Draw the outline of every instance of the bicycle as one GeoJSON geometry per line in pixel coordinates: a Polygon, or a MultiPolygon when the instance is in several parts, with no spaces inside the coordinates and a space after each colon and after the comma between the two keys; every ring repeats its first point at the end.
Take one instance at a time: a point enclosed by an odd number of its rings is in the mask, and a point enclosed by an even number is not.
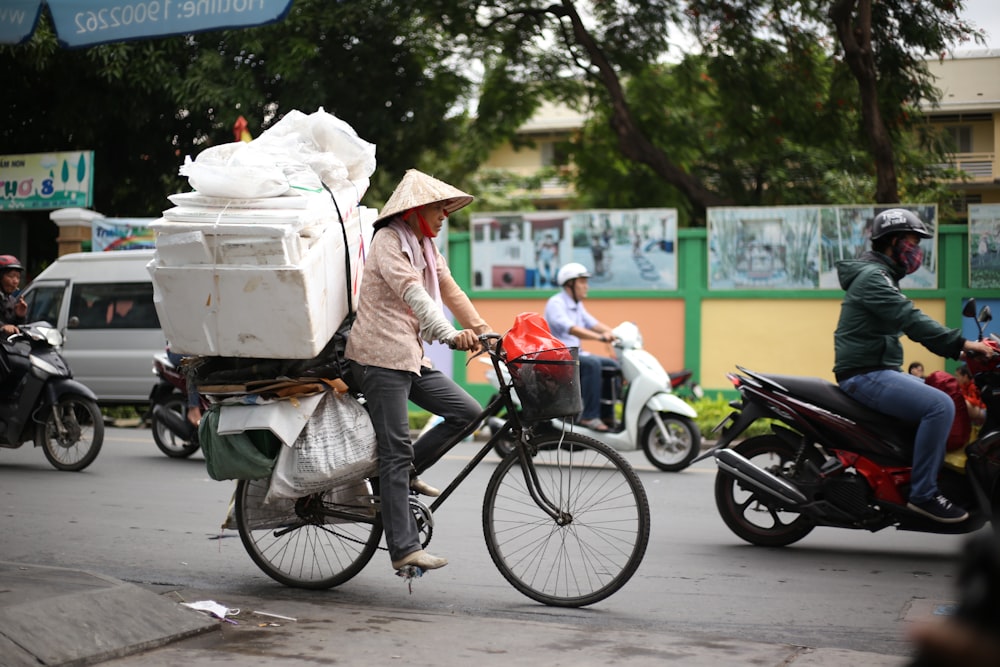
{"type": "MultiPolygon", "coordinates": [[[[514,449],[500,461],[486,487],[482,518],[487,549],[498,570],[513,587],[531,599],[551,606],[580,607],[601,601],[620,589],[638,569],[649,541],[650,515],[646,493],[637,475],[625,459],[604,444],[572,432],[536,431],[513,401],[511,393],[517,381],[504,382],[478,417],[441,447],[434,457],[416,470],[421,474],[487,420],[506,410],[507,420],[429,506],[425,506],[414,494],[409,501],[417,518],[423,548],[431,541],[434,523],[433,514],[494,448],[499,438],[514,440],[514,449]]],[[[269,480],[240,480],[235,497],[235,515],[240,538],[252,559],[270,578],[294,588],[325,589],[345,583],[361,571],[380,547],[382,524],[378,510],[377,477],[297,499],[263,504],[269,480]]],[[[507,365],[496,333],[480,335],[481,346],[490,356],[498,377],[511,377],[499,370],[507,365]]]]}

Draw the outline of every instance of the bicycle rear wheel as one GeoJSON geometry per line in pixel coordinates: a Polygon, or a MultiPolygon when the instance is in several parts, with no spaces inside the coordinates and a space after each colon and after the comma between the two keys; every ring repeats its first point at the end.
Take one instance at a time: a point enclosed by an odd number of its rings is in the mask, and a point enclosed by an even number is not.
{"type": "Polygon", "coordinates": [[[273,499],[267,504],[263,502],[268,490],[269,479],[239,481],[235,498],[235,514],[241,541],[251,558],[264,573],[286,586],[313,589],[326,589],[342,584],[356,575],[371,559],[378,547],[382,532],[381,516],[370,502],[370,489],[366,482],[293,500],[273,499]],[[354,518],[334,518],[329,511],[354,513],[354,518]]]}
{"type": "Polygon", "coordinates": [[[650,515],[646,493],[633,468],[616,452],[598,441],[576,434],[536,435],[527,446],[534,452],[530,470],[523,470],[517,449],[502,460],[488,483],[483,511],[483,525],[488,551],[501,574],[520,592],[536,601],[552,606],[581,607],[603,600],[621,588],[634,574],[644,555],[649,539],[650,515]],[[546,513],[533,498],[525,473],[536,473],[540,490],[558,509],[558,520],[546,513]]]}

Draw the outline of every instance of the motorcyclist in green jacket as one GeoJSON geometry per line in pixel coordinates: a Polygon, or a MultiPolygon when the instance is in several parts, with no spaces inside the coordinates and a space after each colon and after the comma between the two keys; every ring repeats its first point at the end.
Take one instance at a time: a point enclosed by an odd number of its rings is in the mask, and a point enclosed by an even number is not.
{"type": "Polygon", "coordinates": [[[846,291],[835,335],[835,375],[840,387],[853,398],[875,410],[900,419],[919,422],[915,437],[910,490],[907,506],[911,511],[938,522],[957,523],[966,520],[968,513],[944,497],[938,490],[937,478],[946,450],[946,440],[956,413],[951,396],[902,371],[904,357],[900,337],[904,334],[939,356],[958,358],[964,353],[994,354],[984,342],[965,340],[960,330],[945,327],[922,312],[900,290],[898,281],[920,268],[923,258],[920,240],[933,237],[917,215],[908,210],[896,208],[880,212],[873,221],[871,237],[872,250],[858,258],[837,262],[837,269],[841,287],[846,291]]]}

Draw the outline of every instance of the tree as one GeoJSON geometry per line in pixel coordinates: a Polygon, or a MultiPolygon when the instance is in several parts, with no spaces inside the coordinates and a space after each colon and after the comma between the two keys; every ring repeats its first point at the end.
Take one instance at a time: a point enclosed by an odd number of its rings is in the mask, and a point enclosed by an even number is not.
{"type": "MultiPolygon", "coordinates": [[[[959,17],[962,0],[887,0],[873,4],[868,0],[806,0],[794,3],[774,0],[621,0],[617,2],[585,2],[581,0],[494,0],[465,3],[440,0],[441,6],[466,7],[466,13],[481,18],[480,53],[502,52],[508,59],[502,63],[520,81],[562,82],[563,87],[550,93],[585,102],[607,122],[623,162],[611,162],[610,169],[644,180],[649,174],[681,193],[694,220],[703,220],[706,207],[734,203],[717,182],[701,178],[682,163],[677,144],[662,144],[653,139],[654,130],[634,107],[623,82],[639,76],[659,62],[668,49],[671,30],[686,24],[697,33],[711,60],[736,65],[744,84],[767,76],[774,58],[744,59],[767,50],[783,52],[789,63],[820,48],[840,59],[829,84],[844,104],[842,111],[857,122],[858,132],[852,146],[863,140],[875,164],[876,201],[898,201],[895,151],[917,115],[915,104],[936,97],[921,58],[943,52],[947,46],[977,36],[959,17]],[[855,92],[847,95],[844,85],[852,80],[855,92]]],[[[659,102],[664,109],[684,105],[684,100],[669,97],[659,102]]],[[[808,153],[812,147],[806,142],[798,148],[808,153]]]]}
{"type": "Polygon", "coordinates": [[[895,148],[913,128],[913,122],[918,115],[916,107],[921,100],[936,100],[938,96],[923,59],[943,54],[950,45],[970,40],[983,41],[982,35],[961,19],[962,0],[811,0],[790,4],[781,0],[690,0],[690,12],[696,29],[716,53],[734,50],[760,35],[766,35],[794,54],[805,43],[829,44],[834,37],[835,53],[854,81],[857,91],[860,129],[874,163],[875,179],[875,202],[894,203],[900,201],[895,148]]]}
{"type": "Polygon", "coordinates": [[[549,93],[578,103],[580,95],[589,95],[594,108],[604,105],[609,109],[608,122],[619,150],[626,159],[644,165],[663,181],[681,192],[697,218],[703,219],[706,207],[730,202],[679,166],[663,148],[650,141],[647,131],[635,117],[624,91],[622,79],[640,71],[667,51],[667,36],[672,25],[680,19],[676,4],[670,0],[623,0],[612,3],[588,3],[586,21],[575,0],[562,0],[549,4],[527,0],[495,0],[487,3],[474,3],[485,24],[479,33],[483,51],[500,50],[508,57],[503,63],[525,81],[559,82],[562,86],[553,88],[549,93]]]}
{"type": "Polygon", "coordinates": [[[0,71],[4,78],[5,104],[0,121],[0,140],[7,154],[95,149],[95,209],[112,216],[154,216],[169,205],[166,195],[188,188],[176,173],[185,155],[195,156],[207,146],[232,141],[232,127],[238,115],[246,117],[255,136],[293,108],[309,113],[321,106],[353,126],[362,138],[377,144],[378,167],[369,200],[382,202],[408,167],[432,165],[439,149],[458,143],[463,125],[458,109],[464,106],[469,87],[463,62],[451,56],[455,45],[443,39],[438,16],[428,16],[419,4],[377,0],[329,3],[321,0],[296,0],[286,20],[259,28],[213,32],[72,50],[59,49],[45,16],[28,45],[0,48],[0,71]]]}
{"type": "MultiPolygon", "coordinates": [[[[737,205],[773,205],[836,201],[828,176],[837,173],[858,173],[865,163],[863,152],[853,145],[855,115],[845,108],[852,92],[834,79],[834,60],[815,46],[792,57],[768,41],[758,40],[746,43],[739,53],[688,57],[674,66],[657,65],[629,79],[624,91],[629,103],[653,144],[670,147],[672,158],[684,169],[737,205]]],[[[581,190],[598,197],[593,206],[678,206],[684,212],[687,207],[654,174],[620,158],[616,160],[608,146],[604,118],[600,114],[588,126],[575,151],[581,190]]]]}

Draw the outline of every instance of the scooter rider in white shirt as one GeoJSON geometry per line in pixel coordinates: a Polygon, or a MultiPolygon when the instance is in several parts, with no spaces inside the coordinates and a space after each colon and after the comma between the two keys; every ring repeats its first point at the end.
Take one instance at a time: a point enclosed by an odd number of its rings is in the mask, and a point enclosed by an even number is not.
{"type": "MultiPolygon", "coordinates": [[[[611,342],[615,339],[612,328],[593,317],[585,308],[583,302],[588,293],[590,273],[583,264],[572,262],[561,267],[557,274],[557,282],[560,286],[560,291],[548,300],[544,315],[551,332],[568,347],[580,347],[581,339],[611,342]]],[[[607,431],[608,427],[601,419],[602,368],[619,369],[618,361],[610,358],[585,352],[581,349],[579,353],[581,387],[583,402],[583,410],[578,420],[581,425],[596,431],[607,431]]]]}

